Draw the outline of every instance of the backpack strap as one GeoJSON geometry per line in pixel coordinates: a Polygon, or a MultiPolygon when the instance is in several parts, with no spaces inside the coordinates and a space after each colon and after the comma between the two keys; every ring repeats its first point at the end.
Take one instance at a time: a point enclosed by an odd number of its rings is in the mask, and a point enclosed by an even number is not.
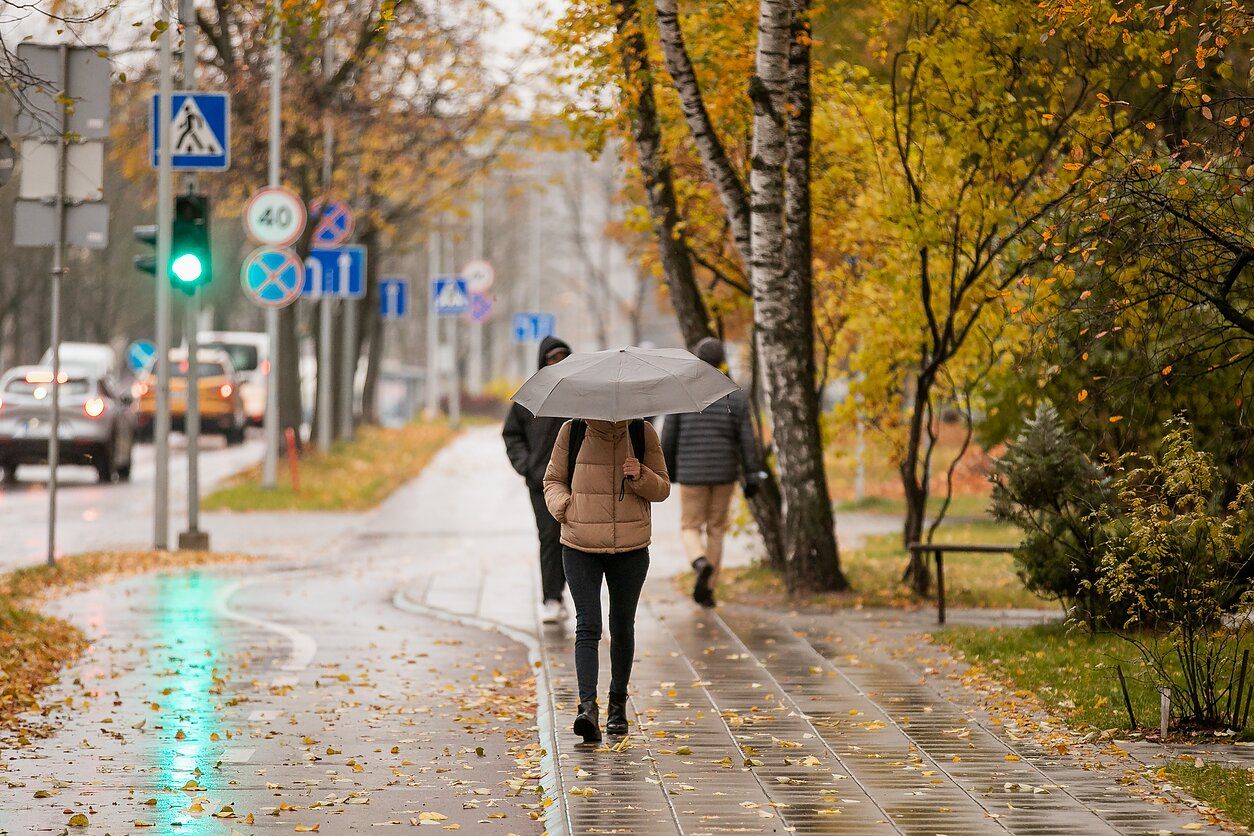
{"type": "Polygon", "coordinates": [[[583,419],[571,419],[570,424],[570,433],[568,439],[568,486],[573,487],[573,481],[578,455],[586,434],[587,425],[583,419]]]}

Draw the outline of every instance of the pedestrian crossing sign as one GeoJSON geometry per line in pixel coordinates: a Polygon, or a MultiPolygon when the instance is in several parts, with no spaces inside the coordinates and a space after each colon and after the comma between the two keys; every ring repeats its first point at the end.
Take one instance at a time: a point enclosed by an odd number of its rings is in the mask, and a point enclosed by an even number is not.
{"type": "MultiPolygon", "coordinates": [[[[171,100],[172,120],[168,127],[171,147],[171,163],[174,170],[224,171],[230,166],[230,119],[229,94],[222,92],[180,91],[173,94],[171,100]]],[[[159,148],[163,127],[159,123],[159,95],[154,94],[151,101],[150,137],[151,143],[151,163],[155,169],[159,164],[159,148]]]]}
{"type": "Polygon", "coordinates": [[[464,278],[443,276],[432,279],[432,299],[437,315],[444,316],[459,316],[465,314],[470,308],[470,296],[467,282],[464,278]]]}

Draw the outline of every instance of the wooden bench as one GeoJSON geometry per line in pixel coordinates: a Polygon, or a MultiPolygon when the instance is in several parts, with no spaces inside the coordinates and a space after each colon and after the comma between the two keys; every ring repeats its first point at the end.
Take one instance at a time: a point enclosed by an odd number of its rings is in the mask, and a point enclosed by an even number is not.
{"type": "Polygon", "coordinates": [[[1005,554],[1013,553],[1016,547],[1010,546],[979,544],[925,543],[911,543],[908,548],[912,554],[931,554],[935,557],[938,618],[938,624],[944,624],[946,620],[946,605],[944,575],[944,553],[1005,554]]]}

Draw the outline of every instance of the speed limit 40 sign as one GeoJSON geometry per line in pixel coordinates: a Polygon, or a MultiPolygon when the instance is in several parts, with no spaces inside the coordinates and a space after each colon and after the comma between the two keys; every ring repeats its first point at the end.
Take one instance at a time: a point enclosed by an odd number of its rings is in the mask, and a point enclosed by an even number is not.
{"type": "Polygon", "coordinates": [[[303,202],[296,193],[284,187],[267,187],[256,192],[245,207],[243,218],[246,231],[251,239],[259,244],[283,247],[292,244],[302,235],[306,222],[306,210],[303,202]]]}

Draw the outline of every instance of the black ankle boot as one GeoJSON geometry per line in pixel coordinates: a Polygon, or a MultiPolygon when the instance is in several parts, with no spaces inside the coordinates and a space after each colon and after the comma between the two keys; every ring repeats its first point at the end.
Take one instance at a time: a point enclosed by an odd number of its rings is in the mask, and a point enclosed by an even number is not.
{"type": "Polygon", "coordinates": [[[626,696],[621,697],[609,696],[605,732],[611,735],[626,735],[628,731],[628,724],[626,712],[626,696]]]}
{"type": "Polygon", "coordinates": [[[692,562],[692,567],[696,574],[692,596],[693,600],[703,606],[708,606],[705,602],[710,596],[710,581],[714,571],[714,566],[702,555],[692,562]]]}
{"type": "Polygon", "coordinates": [[[599,712],[597,703],[595,699],[579,703],[579,713],[575,720],[573,728],[574,732],[583,737],[585,743],[590,742],[599,742],[602,738],[599,726],[599,712]]]}

